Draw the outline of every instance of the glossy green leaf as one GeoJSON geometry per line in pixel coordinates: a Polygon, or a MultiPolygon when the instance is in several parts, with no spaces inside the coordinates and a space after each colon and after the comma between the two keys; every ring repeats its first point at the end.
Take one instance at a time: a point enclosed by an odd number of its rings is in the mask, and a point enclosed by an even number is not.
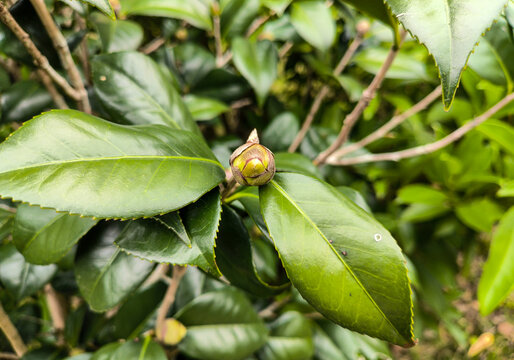
{"type": "Polygon", "coordinates": [[[197,126],[179,94],[156,63],[149,57],[137,52],[123,52],[111,54],[100,55],[93,58],[92,66],[94,89],[104,108],[113,118],[122,123],[137,124],[163,124],[178,129],[188,130],[200,134],[197,126]]]}
{"type": "Polygon", "coordinates": [[[216,60],[214,55],[205,48],[192,42],[186,42],[186,43],[178,45],[172,49],[176,67],[184,79],[186,85],[193,86],[206,76],[209,72],[216,68],[216,60]]]}
{"type": "Polygon", "coordinates": [[[448,199],[445,193],[439,190],[427,185],[421,184],[411,184],[401,188],[398,192],[396,201],[402,204],[422,203],[425,204],[442,204],[448,199]]]}
{"type": "Polygon", "coordinates": [[[115,13],[109,1],[110,0],[79,0],[81,1],[97,8],[110,18],[114,20],[116,17],[115,13]]]}
{"type": "Polygon", "coordinates": [[[102,46],[103,52],[108,53],[123,51],[136,50],[142,45],[144,35],[142,26],[137,23],[127,20],[113,20],[99,14],[100,13],[95,13],[90,17],[98,29],[98,33],[102,42],[102,46]]]}
{"type": "Polygon", "coordinates": [[[184,324],[187,328],[186,336],[179,345],[179,349],[187,355],[196,358],[206,360],[235,360],[244,359],[262,346],[266,341],[268,331],[248,300],[243,294],[232,288],[206,293],[197,297],[176,314],[175,318],[184,324]]]}
{"type": "Polygon", "coordinates": [[[77,283],[84,298],[93,310],[99,312],[105,311],[115,306],[136,290],[150,273],[154,267],[153,263],[125,254],[113,243],[125,237],[124,227],[129,226],[120,222],[105,222],[98,225],[89,232],[79,246],[75,263],[75,274],[77,283]]]}
{"type": "Polygon", "coordinates": [[[128,341],[124,343],[113,343],[106,345],[94,354],[91,360],[141,360],[145,359],[158,360],[168,360],[164,350],[160,345],[149,338],[145,338],[144,341],[128,341]]]}
{"type": "Polygon", "coordinates": [[[194,203],[183,209],[180,212],[185,228],[191,240],[191,247],[187,246],[175,233],[160,223],[152,219],[135,221],[129,224],[124,237],[116,241],[117,245],[127,252],[151,261],[185,265],[189,264],[197,266],[216,277],[221,275],[217,267],[214,254],[215,240],[221,213],[221,205],[219,192],[216,188],[194,203]]]}
{"type": "Polygon", "coordinates": [[[506,65],[500,55],[489,41],[487,38],[481,40],[479,45],[478,45],[469,59],[468,66],[480,76],[496,84],[503,85],[509,84],[512,88],[512,81],[506,65]]]}
{"type": "Polygon", "coordinates": [[[175,233],[175,235],[189,247],[191,247],[191,239],[184,225],[180,216],[179,211],[171,212],[154,218],[162,224],[175,233]]]}
{"type": "Polygon", "coordinates": [[[259,352],[260,359],[265,360],[302,360],[311,359],[314,352],[314,348],[312,338],[311,324],[309,320],[304,317],[301,313],[294,311],[290,311],[283,314],[276,320],[270,324],[271,329],[270,336],[265,346],[259,352]]]}
{"type": "Polygon", "coordinates": [[[157,125],[137,126],[117,125],[77,111],[61,110],[46,113],[28,122],[0,146],[0,195],[22,201],[71,213],[102,218],[131,218],[155,215],[175,210],[193,202],[224,179],[224,170],[201,139],[192,133],[157,125]]]}
{"type": "Polygon", "coordinates": [[[408,207],[404,210],[401,216],[401,220],[414,223],[418,222],[422,222],[430,220],[440,216],[450,211],[450,207],[442,203],[431,204],[419,203],[414,203],[408,207]]]}
{"type": "Polygon", "coordinates": [[[343,2],[350,4],[359,10],[381,21],[385,24],[395,27],[397,26],[383,0],[340,0],[343,2]]]}
{"type": "Polygon", "coordinates": [[[265,219],[290,280],[304,298],[315,308],[329,319],[347,328],[405,346],[413,346],[411,292],[404,259],[398,246],[387,230],[367,213],[349,200],[331,186],[319,180],[304,175],[291,173],[277,173],[271,183],[260,188],[261,207],[265,219]]]}
{"type": "Polygon", "coordinates": [[[51,265],[43,266],[30,264],[24,259],[23,255],[18,252],[13,244],[9,243],[0,247],[0,281],[7,290],[14,298],[17,302],[27,297],[32,295],[50,281],[57,271],[57,265],[51,265]]]}
{"type": "MultiPolygon", "coordinates": [[[[393,63],[385,75],[386,78],[393,79],[416,81],[426,81],[430,80],[425,64],[415,58],[411,54],[400,52],[396,56],[393,63]]],[[[369,73],[376,74],[384,62],[389,51],[387,49],[379,47],[369,47],[358,53],[353,60],[359,66],[369,73]]]]}
{"type": "Polygon", "coordinates": [[[241,77],[237,75],[232,71],[228,69],[218,68],[219,69],[214,69],[209,72],[196,84],[192,90],[197,95],[220,100],[227,103],[238,100],[245,96],[249,95],[251,89],[247,82],[241,77]]]}
{"type": "Polygon", "coordinates": [[[282,16],[287,7],[289,6],[292,1],[293,0],[261,0],[261,3],[265,6],[274,11],[277,15],[282,16]]]}
{"type": "Polygon", "coordinates": [[[162,300],[166,291],[167,287],[163,282],[158,282],[138,292],[128,299],[120,308],[113,319],[112,326],[113,338],[132,339],[138,336],[145,326],[148,321],[155,312],[162,300]]]}
{"type": "Polygon", "coordinates": [[[487,198],[477,199],[457,205],[456,210],[456,215],[464,224],[473,229],[480,232],[490,232],[495,222],[500,219],[503,214],[503,209],[493,201],[487,198]]]}
{"type": "Polygon", "coordinates": [[[223,0],[220,2],[221,8],[221,14],[220,18],[221,34],[223,38],[233,38],[237,36],[244,36],[248,28],[258,15],[260,7],[260,0],[247,0],[243,1],[239,0],[223,0]]]}
{"type": "Polygon", "coordinates": [[[500,190],[498,190],[497,195],[499,197],[514,197],[514,180],[509,180],[511,181],[506,181],[503,183],[502,184],[500,190]]]}
{"type": "Polygon", "coordinates": [[[50,95],[38,82],[31,80],[23,80],[16,83],[0,95],[0,106],[1,112],[0,123],[19,122],[27,121],[32,117],[38,114],[42,111],[51,107],[52,103],[52,99],[50,95]]]}
{"type": "Polygon", "coordinates": [[[477,127],[477,130],[483,134],[488,138],[498,143],[504,150],[514,156],[514,127],[505,122],[498,120],[494,119],[490,119],[477,127]]]}
{"type": "Polygon", "coordinates": [[[320,0],[313,1],[296,1],[291,6],[291,22],[300,36],[313,46],[323,51],[328,50],[334,43],[336,35],[336,26],[330,10],[325,2],[320,0]]]}
{"type": "Polygon", "coordinates": [[[339,186],[335,188],[346,197],[354,203],[365,211],[371,214],[372,214],[372,212],[369,206],[364,198],[361,193],[354,189],[350,187],[344,186],[339,186]]]}
{"type": "Polygon", "coordinates": [[[475,45],[480,39],[482,33],[491,25],[493,21],[500,13],[507,1],[503,0],[492,0],[485,3],[480,0],[456,0],[452,1],[446,0],[429,1],[419,0],[384,0],[394,14],[407,30],[423,44],[433,56],[438,67],[443,89],[443,100],[445,108],[449,109],[453,100],[461,75],[469,56],[475,45]]]}
{"type": "Polygon", "coordinates": [[[122,13],[128,15],[140,15],[166,17],[174,18],[184,20],[194,26],[203,29],[208,30],[212,30],[212,21],[210,15],[209,1],[199,0],[190,0],[186,1],[180,0],[121,0],[122,13]]]}
{"type": "Polygon", "coordinates": [[[188,95],[184,97],[184,101],[190,112],[194,120],[200,121],[205,120],[210,120],[215,118],[219,115],[226,112],[230,109],[227,105],[217,100],[205,97],[201,97],[193,95],[188,95]]]}
{"type": "Polygon", "coordinates": [[[0,242],[7,236],[12,232],[13,221],[15,216],[14,212],[4,208],[0,207],[0,242]]]}
{"type": "Polygon", "coordinates": [[[297,153],[280,152],[275,154],[275,161],[277,170],[282,171],[289,171],[302,173],[308,175],[319,178],[323,177],[322,176],[318,168],[314,165],[311,160],[304,155],[297,153]]]}
{"type": "Polygon", "coordinates": [[[490,247],[488,259],[484,265],[478,288],[478,297],[480,304],[480,311],[485,316],[492,312],[514,289],[514,263],[512,260],[514,257],[514,207],[511,207],[509,211],[503,216],[497,229],[496,230],[490,247]]]}
{"type": "Polygon", "coordinates": [[[255,267],[249,235],[242,220],[233,209],[224,206],[217,240],[216,253],[216,262],[221,272],[232,284],[257,296],[268,297],[281,292],[289,286],[288,282],[276,285],[266,283],[260,276],[255,267]]]}
{"type": "Polygon", "coordinates": [[[79,240],[84,235],[98,222],[90,218],[84,218],[74,215],[72,216],[65,213],[58,213],[51,209],[42,209],[39,207],[23,204],[18,207],[14,223],[13,236],[14,244],[27,261],[34,264],[44,265],[54,263],[60,260],[79,240]]]}
{"type": "Polygon", "coordinates": [[[277,53],[273,44],[268,41],[253,42],[243,38],[234,39],[232,48],[233,54],[233,60],[236,67],[239,71],[252,86],[256,93],[259,105],[262,106],[273,83],[277,75],[277,53]]]}

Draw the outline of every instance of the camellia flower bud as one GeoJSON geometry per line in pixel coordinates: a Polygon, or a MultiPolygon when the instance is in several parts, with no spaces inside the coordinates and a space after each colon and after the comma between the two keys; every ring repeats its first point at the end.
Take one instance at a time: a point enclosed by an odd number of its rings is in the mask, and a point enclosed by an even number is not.
{"type": "Polygon", "coordinates": [[[254,129],[245,144],[237,148],[230,157],[230,164],[232,173],[235,180],[241,185],[258,186],[267,184],[273,177],[275,173],[275,166],[274,155],[269,149],[264,146],[259,144],[259,140],[257,135],[257,131],[254,129]]]}

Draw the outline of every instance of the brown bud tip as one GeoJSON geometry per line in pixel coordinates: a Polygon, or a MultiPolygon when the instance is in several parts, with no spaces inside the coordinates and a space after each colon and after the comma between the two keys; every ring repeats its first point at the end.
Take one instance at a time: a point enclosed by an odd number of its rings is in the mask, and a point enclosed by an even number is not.
{"type": "Polygon", "coordinates": [[[250,135],[247,143],[236,149],[230,158],[230,162],[231,170],[235,180],[241,185],[254,186],[259,186],[267,184],[273,177],[275,173],[275,164],[273,152],[258,143],[259,140],[255,129],[250,135]]]}
{"type": "Polygon", "coordinates": [[[356,28],[357,31],[360,36],[364,36],[370,29],[370,25],[369,21],[365,20],[362,20],[357,23],[356,28]]]}

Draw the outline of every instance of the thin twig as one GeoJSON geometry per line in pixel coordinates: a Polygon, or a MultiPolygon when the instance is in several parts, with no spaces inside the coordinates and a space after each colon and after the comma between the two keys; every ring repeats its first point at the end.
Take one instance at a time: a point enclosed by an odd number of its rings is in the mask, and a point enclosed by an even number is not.
{"type": "Polygon", "coordinates": [[[275,312],[282,307],[288,303],[291,299],[291,295],[288,295],[281,299],[273,302],[265,308],[258,313],[259,316],[263,318],[271,318],[276,316],[275,312]]]}
{"type": "Polygon", "coordinates": [[[57,26],[46,6],[44,0],[30,0],[49,36],[58,54],[64,69],[68,75],[79,97],[78,104],[79,109],[87,113],[91,113],[91,108],[86,90],[80,74],[73,59],[66,40],[62,33],[57,26]]]}
{"type": "Polygon", "coordinates": [[[252,104],[253,103],[251,99],[249,98],[243,98],[232,103],[230,106],[233,110],[242,108],[252,104]]]}
{"type": "MultiPolygon", "coordinates": [[[[353,110],[344,120],[342,128],[335,141],[331,144],[329,148],[320,154],[318,156],[314,161],[314,165],[319,165],[325,162],[327,158],[341,146],[345,143],[353,127],[359,119],[364,110],[367,108],[384,79],[386,74],[393,62],[399,50],[400,43],[397,47],[394,43],[381,67],[366,90],[363,93],[359,101],[353,110]]],[[[403,30],[401,37],[402,41],[407,33],[403,30]]]]}
{"type": "Polygon", "coordinates": [[[6,313],[1,303],[0,304],[0,329],[5,335],[7,339],[11,345],[17,356],[21,357],[27,352],[27,348],[22,339],[18,331],[15,327],[6,313]]]}
{"type": "Polygon", "coordinates": [[[290,41],[286,41],[279,49],[278,54],[279,59],[283,59],[292,48],[294,44],[294,43],[290,41]]]}
{"type": "Polygon", "coordinates": [[[58,343],[64,346],[64,341],[63,332],[65,327],[66,317],[66,312],[59,294],[55,291],[51,284],[47,284],[44,288],[46,298],[49,312],[52,319],[52,323],[58,337],[58,343]]]}
{"type": "Polygon", "coordinates": [[[34,60],[35,65],[47,73],[51,79],[63,89],[68,96],[77,101],[81,98],[80,94],[72,87],[68,83],[65,78],[60,75],[49,63],[48,59],[39,51],[28,35],[20,26],[12,16],[6,7],[0,2],[0,19],[15,35],[22,43],[25,48],[34,60]]]}
{"type": "Polygon", "coordinates": [[[265,22],[269,20],[270,17],[274,15],[274,14],[272,11],[270,14],[262,16],[258,18],[252,23],[247,31],[245,36],[248,38],[256,32],[265,22]]]}
{"type": "Polygon", "coordinates": [[[84,19],[79,13],[75,12],[76,27],[78,31],[86,31],[85,35],[81,42],[79,56],[83,71],[86,84],[91,85],[91,67],[89,61],[89,52],[87,42],[87,25],[84,19]]]}
{"type": "MultiPolygon", "coordinates": [[[[315,98],[313,102],[306,118],[303,123],[302,127],[290,146],[288,150],[290,152],[295,152],[305,137],[316,115],[320,108],[323,101],[328,94],[330,87],[326,83],[322,88],[315,98]]],[[[358,33],[355,39],[350,45],[337,65],[333,72],[333,76],[339,76],[348,64],[358,48],[362,44],[364,33],[358,33]]]]}
{"type": "Polygon", "coordinates": [[[176,292],[181,280],[185,273],[187,269],[186,267],[175,265],[173,268],[172,280],[168,287],[167,291],[161,304],[158,310],[156,324],[157,333],[164,331],[166,317],[170,307],[174,303],[175,299],[176,292]]]}
{"type": "Polygon", "coordinates": [[[391,118],[387,123],[364,138],[359,141],[340,149],[335,152],[327,159],[327,163],[333,162],[337,159],[362,148],[371,143],[385,136],[393,129],[412,116],[423,110],[441,95],[441,88],[440,84],[437,88],[416,104],[404,112],[391,118]]]}
{"type": "Polygon", "coordinates": [[[51,96],[56,106],[60,109],[68,109],[67,103],[66,102],[64,98],[58,91],[54,85],[54,84],[50,78],[47,74],[47,73],[40,69],[39,70],[38,68],[37,73],[41,81],[51,96]]]}
{"type": "Polygon", "coordinates": [[[221,35],[220,14],[220,10],[218,2],[212,2],[213,22],[213,34],[215,42],[216,58],[216,65],[218,68],[222,67],[223,57],[223,52],[221,35]]]}
{"type": "Polygon", "coordinates": [[[15,354],[1,352],[0,355],[0,360],[16,360],[20,358],[15,354]]]}
{"type": "Polygon", "coordinates": [[[13,59],[8,58],[4,58],[0,57],[0,66],[6,70],[12,77],[15,81],[19,80],[21,76],[20,71],[13,59]]]}
{"type": "Polygon", "coordinates": [[[350,165],[381,161],[398,161],[402,159],[428,154],[436,151],[458,140],[468,132],[488,119],[504,107],[510,102],[514,100],[514,92],[505,97],[484,113],[459,128],[445,137],[435,142],[405,150],[394,152],[375,154],[371,154],[354,157],[346,158],[331,162],[328,164],[335,165],[350,165]]]}
{"type": "Polygon", "coordinates": [[[161,37],[157,37],[144,46],[140,49],[141,52],[147,55],[152,53],[159,49],[161,46],[165,44],[166,40],[165,38],[161,37]]]}

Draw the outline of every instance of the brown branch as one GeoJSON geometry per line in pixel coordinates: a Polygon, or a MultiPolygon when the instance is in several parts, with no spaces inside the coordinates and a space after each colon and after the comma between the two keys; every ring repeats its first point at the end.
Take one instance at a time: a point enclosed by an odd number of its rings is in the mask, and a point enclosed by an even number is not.
{"type": "Polygon", "coordinates": [[[165,44],[166,40],[165,38],[161,37],[157,37],[144,46],[140,49],[141,52],[147,55],[152,53],[159,49],[159,48],[165,44]]]}
{"type": "Polygon", "coordinates": [[[57,90],[49,76],[43,70],[39,69],[38,68],[37,73],[41,81],[47,90],[50,94],[56,106],[60,109],[68,109],[67,103],[66,102],[63,96],[57,90]]]}
{"type": "Polygon", "coordinates": [[[222,67],[223,57],[223,52],[221,35],[220,14],[220,10],[218,2],[212,2],[213,23],[213,34],[215,42],[216,58],[216,65],[218,68],[222,67]]]}
{"type": "Polygon", "coordinates": [[[168,287],[167,291],[161,304],[158,310],[156,324],[156,328],[158,333],[164,331],[166,317],[170,307],[174,303],[175,299],[176,292],[181,280],[185,273],[187,269],[186,267],[175,265],[173,268],[172,280],[168,287]]]}
{"type": "Polygon", "coordinates": [[[63,335],[62,333],[65,327],[66,316],[66,312],[63,306],[62,300],[60,296],[54,289],[51,284],[47,284],[44,288],[48,308],[52,321],[53,326],[58,336],[59,340],[58,342],[63,345],[64,341],[63,335]]]}
{"type": "Polygon", "coordinates": [[[435,142],[405,150],[394,152],[375,154],[370,154],[361,156],[346,158],[331,162],[328,164],[335,165],[350,165],[373,162],[384,161],[398,161],[402,159],[409,158],[421,155],[425,155],[436,151],[458,140],[468,132],[488,119],[514,99],[514,92],[505,97],[484,113],[459,128],[445,137],[435,142]]]}
{"type": "Polygon", "coordinates": [[[287,41],[281,46],[278,52],[278,56],[280,60],[281,59],[287,55],[287,54],[292,48],[294,44],[293,42],[289,41],[287,41]]]}
{"type": "Polygon", "coordinates": [[[12,59],[8,58],[4,58],[0,57],[0,66],[6,70],[12,77],[15,81],[18,81],[21,77],[20,70],[12,59]]]}
{"type": "MultiPolygon", "coordinates": [[[[376,92],[382,83],[388,70],[392,64],[399,50],[400,43],[398,46],[393,44],[384,62],[368,87],[363,93],[359,101],[350,114],[346,116],[339,134],[335,141],[331,144],[329,148],[320,154],[318,156],[314,161],[314,165],[319,165],[325,162],[327,158],[341,146],[345,143],[353,127],[359,119],[364,110],[366,109],[373,98],[376,92]]],[[[402,42],[406,34],[403,30],[402,37],[402,42]]]]}
{"type": "MultiPolygon", "coordinates": [[[[305,137],[316,115],[320,108],[323,101],[328,94],[330,89],[329,85],[324,85],[315,98],[306,118],[303,123],[302,127],[290,146],[288,150],[290,152],[295,152],[305,137]]],[[[359,32],[353,42],[351,43],[333,72],[333,76],[337,76],[341,74],[352,58],[359,46],[362,44],[364,33],[359,32]]]]}
{"type": "Polygon", "coordinates": [[[76,26],[77,31],[86,31],[86,34],[82,40],[80,46],[79,56],[83,71],[86,84],[91,85],[91,67],[89,61],[89,52],[87,42],[87,25],[85,20],[79,13],[75,12],[75,16],[76,26]]]}
{"type": "Polygon", "coordinates": [[[68,75],[78,95],[79,99],[77,100],[79,109],[87,113],[91,113],[91,108],[86,90],[80,74],[73,59],[66,40],[62,33],[57,26],[46,6],[44,0],[30,0],[45,28],[59,56],[64,69],[68,75]]]}
{"type": "Polygon", "coordinates": [[[256,32],[264,23],[268,21],[271,16],[275,14],[272,11],[270,14],[262,16],[256,19],[250,26],[245,36],[248,38],[256,32]]]}
{"type": "Polygon", "coordinates": [[[27,352],[27,348],[22,339],[18,331],[15,327],[11,321],[9,317],[5,312],[3,307],[0,302],[0,329],[5,335],[7,339],[11,345],[17,356],[21,357],[27,352]]]}
{"type": "Polygon", "coordinates": [[[328,163],[335,161],[338,158],[340,158],[347,154],[354,152],[379,139],[385,136],[393,129],[412,116],[423,110],[441,95],[441,87],[440,84],[437,88],[416,104],[404,112],[391,118],[388,122],[378,129],[361,140],[350,145],[342,148],[333,153],[327,160],[328,163]]]}
{"type": "Polygon", "coordinates": [[[0,352],[0,359],[5,360],[15,360],[20,359],[18,358],[20,357],[15,354],[0,352]]]}
{"type": "Polygon", "coordinates": [[[47,58],[39,51],[28,35],[20,26],[12,16],[6,7],[0,2],[0,19],[15,35],[22,43],[25,48],[32,57],[36,66],[47,73],[51,79],[63,89],[67,95],[76,100],[80,100],[80,95],[74,88],[70,86],[66,79],[59,74],[49,63],[47,58]]]}
{"type": "Polygon", "coordinates": [[[288,303],[291,299],[291,295],[288,295],[281,299],[273,302],[268,306],[259,312],[258,315],[263,318],[271,318],[276,316],[275,312],[282,307],[288,303]]]}

